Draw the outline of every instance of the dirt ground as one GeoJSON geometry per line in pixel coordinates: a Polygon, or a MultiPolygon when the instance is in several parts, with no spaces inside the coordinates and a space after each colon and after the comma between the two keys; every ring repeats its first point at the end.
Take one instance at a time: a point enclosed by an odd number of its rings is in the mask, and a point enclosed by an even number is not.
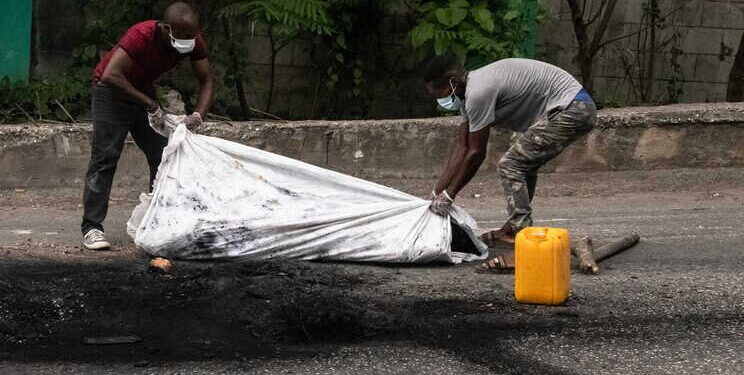
{"type": "MultiPolygon", "coordinates": [[[[574,236],[592,234],[599,245],[628,232],[637,232],[644,238],[639,246],[603,263],[599,276],[573,275],[572,296],[564,306],[552,307],[517,304],[513,299],[513,274],[476,274],[474,265],[387,265],[288,261],[258,262],[177,262],[169,275],[147,269],[148,257],[132,246],[122,227],[137,198],[137,189],[118,188],[114,193],[108,230],[116,246],[115,251],[91,252],[80,248],[78,226],[80,213],[78,189],[14,189],[0,192],[0,341],[0,374],[104,373],[109,374],[192,373],[399,374],[439,372],[449,374],[575,374],[744,373],[744,272],[744,250],[741,231],[744,170],[723,169],[594,174],[553,174],[542,179],[537,202],[539,224],[568,227],[574,236]],[[85,339],[135,335],[139,342],[114,345],[88,345],[85,339]]],[[[483,176],[457,199],[486,227],[498,225],[504,216],[501,191],[493,176],[483,176]]],[[[380,182],[424,196],[432,181],[389,180],[380,182]]]]}

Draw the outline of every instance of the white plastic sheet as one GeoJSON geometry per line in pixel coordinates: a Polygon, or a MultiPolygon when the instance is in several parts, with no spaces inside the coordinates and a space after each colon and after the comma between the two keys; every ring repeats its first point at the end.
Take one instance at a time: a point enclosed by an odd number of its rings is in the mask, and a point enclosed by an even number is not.
{"type": "Polygon", "coordinates": [[[452,210],[451,218],[439,217],[428,210],[429,201],[377,184],[233,142],[192,133],[179,123],[183,117],[168,115],[165,129],[155,129],[170,138],[164,152],[152,195],[143,194],[126,226],[136,245],[155,256],[185,259],[238,258],[243,259],[285,259],[289,258],[381,262],[417,262],[442,261],[454,263],[485,258],[487,254],[486,246],[474,235],[475,222],[465,211],[457,207],[452,210]],[[471,248],[468,253],[452,248],[453,227],[471,248]]]}

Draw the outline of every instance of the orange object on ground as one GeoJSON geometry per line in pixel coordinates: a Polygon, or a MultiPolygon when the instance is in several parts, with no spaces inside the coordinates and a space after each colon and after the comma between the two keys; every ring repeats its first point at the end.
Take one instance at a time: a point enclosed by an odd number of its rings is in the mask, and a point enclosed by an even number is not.
{"type": "Polygon", "coordinates": [[[515,297],[518,302],[538,304],[555,305],[564,303],[568,297],[570,288],[570,241],[568,231],[560,228],[530,227],[524,229],[517,234],[515,245],[515,297]]]}
{"type": "Polygon", "coordinates": [[[172,264],[170,260],[164,258],[158,257],[157,257],[149,261],[149,266],[151,270],[159,271],[164,273],[168,273],[171,269],[172,268],[172,264]]]}

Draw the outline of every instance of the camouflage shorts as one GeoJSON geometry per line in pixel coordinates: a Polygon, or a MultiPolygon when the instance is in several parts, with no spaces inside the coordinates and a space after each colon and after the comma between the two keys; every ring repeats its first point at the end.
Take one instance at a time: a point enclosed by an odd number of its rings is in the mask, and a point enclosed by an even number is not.
{"type": "Polygon", "coordinates": [[[511,146],[501,159],[498,165],[498,170],[507,200],[508,222],[516,231],[532,225],[532,214],[531,201],[534,196],[537,179],[537,172],[539,168],[558,155],[572,143],[592,130],[596,119],[596,108],[593,102],[573,101],[569,106],[536,123],[525,132],[514,137],[511,146]]]}

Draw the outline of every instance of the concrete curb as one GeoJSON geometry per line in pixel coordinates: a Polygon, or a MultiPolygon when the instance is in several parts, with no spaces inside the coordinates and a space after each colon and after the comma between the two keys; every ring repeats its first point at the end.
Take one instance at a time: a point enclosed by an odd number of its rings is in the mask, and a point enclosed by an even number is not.
{"type": "MultiPolygon", "coordinates": [[[[636,107],[604,110],[600,111],[597,129],[571,147],[558,158],[547,165],[545,171],[561,172],[586,171],[644,170],[686,167],[744,167],[744,148],[740,146],[744,137],[744,103],[702,103],[651,107],[636,107]]],[[[201,133],[239,142],[345,173],[366,178],[431,178],[437,175],[452,145],[459,117],[444,118],[362,121],[244,122],[207,124],[201,133]]],[[[89,160],[90,124],[72,125],[27,125],[0,125],[0,188],[60,186],[81,185],[89,160]]],[[[147,169],[143,156],[130,139],[119,163],[116,184],[146,183],[147,169]]],[[[484,169],[495,170],[499,159],[509,144],[509,132],[494,131],[484,169]]]]}

